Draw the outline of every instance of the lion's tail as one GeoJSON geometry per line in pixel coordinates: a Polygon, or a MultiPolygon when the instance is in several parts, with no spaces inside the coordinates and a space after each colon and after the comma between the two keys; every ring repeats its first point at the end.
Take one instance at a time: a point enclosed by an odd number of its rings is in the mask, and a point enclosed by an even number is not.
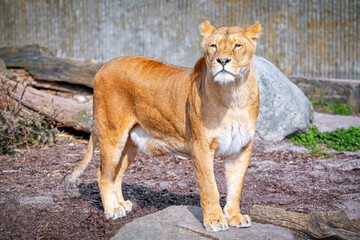
{"type": "Polygon", "coordinates": [[[70,175],[66,175],[64,179],[64,181],[67,186],[71,186],[74,185],[78,178],[83,172],[87,167],[92,158],[97,141],[97,137],[94,131],[93,131],[90,136],[89,142],[87,148],[86,153],[83,159],[80,164],[70,175]]]}

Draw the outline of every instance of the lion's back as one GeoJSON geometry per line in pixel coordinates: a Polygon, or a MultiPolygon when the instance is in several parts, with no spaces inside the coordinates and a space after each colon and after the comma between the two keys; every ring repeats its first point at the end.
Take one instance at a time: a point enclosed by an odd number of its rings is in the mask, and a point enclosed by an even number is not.
{"type": "Polygon", "coordinates": [[[139,81],[143,82],[145,81],[153,84],[156,83],[163,82],[168,80],[173,81],[180,78],[185,74],[189,72],[191,69],[179,67],[164,63],[158,61],[147,57],[139,56],[133,56],[131,57],[119,57],[112,60],[105,64],[99,71],[96,78],[97,79],[101,78],[107,81],[111,81],[112,80],[126,82],[139,81]]]}

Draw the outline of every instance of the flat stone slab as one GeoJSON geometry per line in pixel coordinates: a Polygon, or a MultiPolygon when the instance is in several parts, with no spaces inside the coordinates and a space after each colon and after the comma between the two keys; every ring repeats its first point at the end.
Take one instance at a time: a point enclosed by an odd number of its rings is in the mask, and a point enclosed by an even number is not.
{"type": "Polygon", "coordinates": [[[322,132],[326,132],[333,131],[339,128],[343,128],[347,129],[352,126],[356,127],[360,126],[360,117],[352,116],[335,115],[315,112],[314,115],[314,125],[316,125],[317,126],[319,131],[322,132]]]}
{"type": "Polygon", "coordinates": [[[117,234],[111,239],[116,240],[125,239],[129,240],[146,239],[150,240],[185,239],[193,239],[197,240],[204,239],[217,239],[221,240],[234,239],[246,239],[250,240],[271,239],[293,239],[292,233],[289,229],[268,224],[252,223],[251,228],[240,228],[238,229],[231,227],[229,231],[216,232],[214,233],[206,231],[202,225],[203,217],[201,208],[193,206],[171,206],[159,212],[145,216],[127,224],[117,232],[117,234]]]}

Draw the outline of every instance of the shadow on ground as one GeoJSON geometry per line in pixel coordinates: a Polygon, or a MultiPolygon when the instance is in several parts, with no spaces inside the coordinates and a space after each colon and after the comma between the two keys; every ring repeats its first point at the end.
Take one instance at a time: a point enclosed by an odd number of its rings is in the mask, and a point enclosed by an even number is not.
{"type": "MultiPolygon", "coordinates": [[[[196,206],[200,207],[200,197],[198,193],[193,193],[186,195],[181,195],[173,193],[165,189],[159,191],[153,190],[149,188],[135,184],[123,184],[122,186],[124,198],[131,201],[135,205],[139,206],[141,208],[151,207],[155,207],[156,209],[161,210],[174,205],[187,205],[196,206]]],[[[80,199],[86,199],[100,210],[103,211],[103,206],[101,200],[100,192],[97,182],[87,184],[81,183],[83,184],[78,185],[78,190],[80,194],[80,199]]],[[[225,205],[225,201],[221,200],[220,204],[222,207],[225,205]]]]}

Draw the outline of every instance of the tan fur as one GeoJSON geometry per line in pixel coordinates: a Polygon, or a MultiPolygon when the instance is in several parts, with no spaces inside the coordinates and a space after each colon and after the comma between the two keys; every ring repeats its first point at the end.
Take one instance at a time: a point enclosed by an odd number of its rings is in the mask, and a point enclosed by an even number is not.
{"type": "Polygon", "coordinates": [[[251,225],[250,218],[240,214],[240,199],[246,173],[252,153],[252,144],[259,107],[258,86],[252,61],[256,46],[256,41],[262,29],[258,23],[246,29],[235,27],[223,27],[216,29],[206,20],[200,27],[203,37],[204,57],[200,58],[193,69],[182,68],[161,63],[145,57],[124,57],[115,59],[107,63],[96,75],[94,81],[94,130],[91,135],[87,153],[78,169],[66,178],[67,183],[74,183],[90,161],[97,137],[101,158],[101,165],[98,174],[98,181],[106,217],[114,219],[125,216],[127,211],[131,211],[131,203],[123,199],[121,188],[123,174],[134,158],[137,150],[143,150],[157,156],[172,153],[192,157],[199,186],[205,227],[209,231],[227,230],[228,226],[247,227],[251,225]],[[219,204],[219,196],[213,171],[213,157],[223,157],[228,189],[227,203],[223,212],[219,204]],[[225,72],[221,72],[223,63],[225,72]]]}

